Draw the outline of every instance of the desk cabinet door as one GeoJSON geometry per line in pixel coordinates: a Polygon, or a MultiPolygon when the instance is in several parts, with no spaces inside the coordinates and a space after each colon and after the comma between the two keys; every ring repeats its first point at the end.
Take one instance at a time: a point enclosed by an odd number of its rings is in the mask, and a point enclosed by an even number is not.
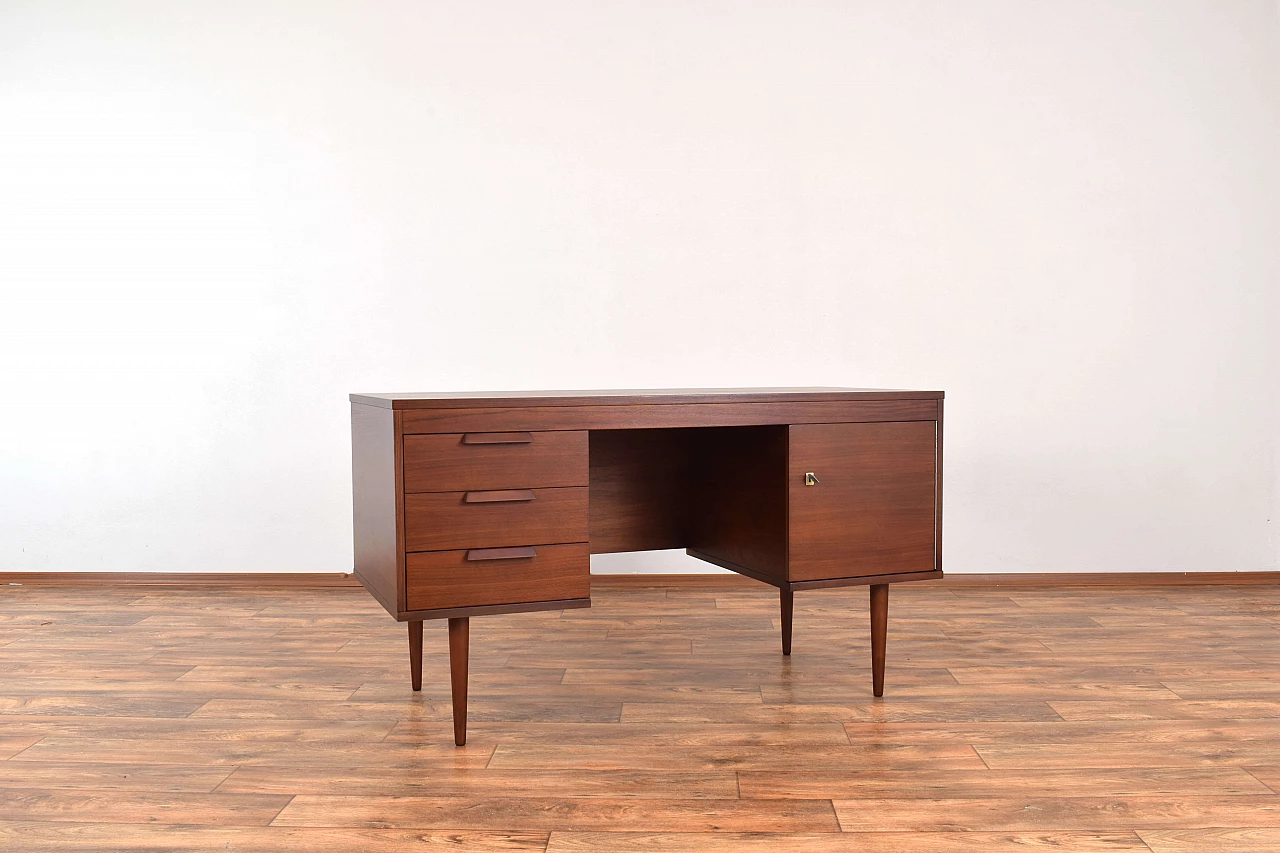
{"type": "Polygon", "coordinates": [[[935,568],[935,513],[937,465],[937,429],[934,421],[791,425],[789,451],[789,580],[798,581],[931,571],[935,568]],[[806,486],[809,473],[818,481],[806,486]]]}

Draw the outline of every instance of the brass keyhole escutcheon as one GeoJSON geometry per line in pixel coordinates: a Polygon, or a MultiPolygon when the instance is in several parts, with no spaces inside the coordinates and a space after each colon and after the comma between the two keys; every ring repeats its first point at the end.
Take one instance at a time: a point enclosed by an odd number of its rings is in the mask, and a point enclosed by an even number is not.
{"type": "Polygon", "coordinates": [[[819,484],[819,481],[815,473],[807,472],[804,475],[804,482],[806,486],[813,486],[819,484]]]}

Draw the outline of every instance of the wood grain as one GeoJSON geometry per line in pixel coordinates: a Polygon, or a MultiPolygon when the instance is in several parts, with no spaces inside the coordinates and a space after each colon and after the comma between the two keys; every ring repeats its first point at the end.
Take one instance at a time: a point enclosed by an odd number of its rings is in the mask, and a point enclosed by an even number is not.
{"type": "Polygon", "coordinates": [[[936,424],[928,422],[864,424],[799,424],[791,427],[787,476],[790,522],[788,579],[793,582],[935,570],[935,494],[937,470],[936,424]],[[819,479],[818,485],[805,486],[805,472],[814,472],[819,479]]]}
{"type": "Polygon", "coordinates": [[[505,798],[490,796],[479,799],[424,797],[373,797],[297,795],[273,822],[278,826],[340,825],[375,828],[443,828],[463,825],[484,829],[503,829],[520,831],[562,829],[625,831],[632,828],[653,831],[688,829],[705,832],[742,830],[751,826],[771,831],[839,831],[830,802],[805,800],[771,801],[633,798],[624,799],[543,797],[525,796],[505,798]]]}
{"type": "Polygon", "coordinates": [[[937,399],[923,400],[763,403],[686,403],[655,405],[607,405],[413,409],[395,409],[402,413],[405,434],[487,431],[593,430],[752,426],[777,424],[918,421],[935,421],[939,408],[937,399]]]}
{"type": "Polygon", "coordinates": [[[18,787],[0,790],[0,820],[72,820],[80,822],[141,823],[159,822],[216,825],[268,825],[291,800],[284,795],[212,794],[172,792],[161,793],[145,791],[45,789],[18,787]]]}
{"type": "Polygon", "coordinates": [[[406,557],[407,602],[412,611],[590,597],[589,557],[587,544],[563,545],[541,545],[532,549],[534,556],[518,559],[468,559],[468,551],[448,551],[412,553],[406,557]]]}
{"type": "Polygon", "coordinates": [[[590,539],[592,554],[680,548],[686,545],[688,537],[688,516],[691,505],[689,482],[693,455],[692,444],[697,430],[667,429],[663,430],[603,430],[590,432],[590,539]]]}
{"type": "Polygon", "coordinates": [[[600,389],[565,391],[544,390],[513,392],[416,392],[396,394],[350,394],[351,401],[385,408],[410,409],[469,408],[479,406],[547,406],[666,405],[674,403],[701,403],[804,402],[842,400],[939,400],[944,396],[942,391],[928,391],[838,387],[776,387],[769,388],[613,389],[600,389]]]}
{"type": "Polygon", "coordinates": [[[440,848],[485,851],[871,851],[875,853],[1047,852],[1274,853],[1280,845],[1280,694],[1280,661],[1268,653],[1280,636],[1280,588],[1273,586],[1010,587],[924,583],[896,587],[890,626],[891,685],[883,700],[871,697],[868,643],[868,594],[857,587],[796,594],[797,643],[789,659],[780,654],[777,592],[728,577],[723,584],[597,583],[592,609],[482,617],[472,633],[468,746],[452,747],[447,626],[424,623],[424,690],[412,695],[404,677],[404,632],[360,589],[0,586],[0,849],[96,851],[401,851],[440,848]]]}
{"type": "Polygon", "coordinates": [[[351,409],[353,494],[354,573],[376,598],[393,608],[402,597],[400,590],[403,547],[398,518],[398,507],[400,500],[400,443],[396,431],[396,414],[389,410],[353,403],[351,409]]]}
{"type": "Polygon", "coordinates": [[[531,439],[526,443],[465,443],[463,434],[410,435],[403,439],[404,487],[407,492],[440,492],[586,486],[588,482],[588,435],[586,431],[555,431],[523,434],[531,439]]]}
{"type": "Polygon", "coordinates": [[[1123,830],[1137,825],[1146,828],[1179,827],[1193,821],[1202,825],[1280,828],[1280,812],[1274,796],[1129,796],[1119,800],[1114,797],[1031,797],[1010,790],[1004,797],[988,799],[969,797],[962,799],[919,798],[901,799],[865,798],[833,801],[844,831],[874,831],[887,823],[906,829],[928,832],[962,829],[967,831],[1102,830],[1123,830]]]}
{"type": "MultiPolygon", "coordinates": [[[[358,587],[361,583],[350,573],[271,572],[261,573],[239,572],[209,573],[187,572],[28,572],[0,572],[0,584],[76,586],[212,586],[242,589],[255,587],[278,588],[296,588],[358,587]]],[[[1075,587],[1120,586],[1129,587],[1280,585],[1280,571],[1224,571],[1220,572],[1014,573],[955,573],[931,582],[939,586],[1018,587],[1062,586],[1075,587]]],[[[598,575],[598,582],[615,586],[634,586],[719,589],[729,585],[752,586],[752,580],[719,573],[701,574],[640,574],[598,575]]],[[[1278,650],[1250,650],[1251,655],[1277,656],[1278,650]]]]}
{"type": "Polygon", "coordinates": [[[1056,853],[1125,853],[1129,851],[1149,853],[1149,849],[1135,833],[1065,832],[1001,833],[938,832],[915,833],[884,831],[864,833],[768,833],[764,832],[670,833],[593,833],[551,832],[547,853],[713,853],[910,853],[1025,853],[1041,850],[1056,853]]]}
{"type": "Polygon", "coordinates": [[[157,823],[144,825],[72,822],[0,821],[0,846],[17,851],[73,851],[79,853],[211,853],[228,850],[261,853],[328,853],[419,853],[424,850],[461,850],[470,853],[540,853],[546,849],[548,833],[477,832],[457,829],[436,831],[351,829],[329,827],[315,828],[208,826],[157,823]]]}
{"type": "MultiPolygon", "coordinates": [[[[384,795],[391,789],[398,795],[480,799],[497,791],[519,792],[520,796],[621,799],[625,798],[711,800],[733,799],[738,796],[737,777],[731,772],[689,774],[578,770],[537,772],[526,771],[506,772],[492,769],[434,768],[429,776],[414,768],[344,767],[329,769],[303,766],[273,765],[239,767],[217,787],[220,792],[328,795],[340,790],[345,795],[384,795]]],[[[472,736],[493,736],[473,721],[468,725],[472,736]]],[[[442,722],[440,732],[448,731],[449,723],[442,722]]]]}
{"type": "Polygon", "coordinates": [[[1199,829],[1143,830],[1137,834],[1153,853],[1202,853],[1207,850],[1216,853],[1274,853],[1280,849],[1280,828],[1203,828],[1199,829]]]}
{"type": "Polygon", "coordinates": [[[756,577],[775,583],[786,581],[788,529],[787,494],[787,465],[788,429],[780,425],[697,430],[689,492],[693,500],[689,537],[685,545],[693,557],[715,559],[749,571],[756,577]]]}
{"type": "Polygon", "coordinates": [[[530,501],[484,502],[468,503],[464,500],[466,493],[416,493],[405,496],[405,541],[408,552],[458,549],[511,547],[588,541],[588,488],[531,489],[535,498],[530,501]]]}

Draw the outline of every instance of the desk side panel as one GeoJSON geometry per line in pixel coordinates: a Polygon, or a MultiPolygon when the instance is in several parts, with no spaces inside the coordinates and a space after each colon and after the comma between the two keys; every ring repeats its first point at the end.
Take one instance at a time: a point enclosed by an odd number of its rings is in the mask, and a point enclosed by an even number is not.
{"type": "Polygon", "coordinates": [[[567,406],[512,408],[402,410],[404,434],[488,431],[589,430],[774,425],[809,423],[841,423],[937,420],[939,407],[937,399],[921,400],[754,403],[567,406]]]}
{"type": "Polygon", "coordinates": [[[938,413],[936,425],[936,467],[935,490],[935,570],[939,572],[943,571],[942,548],[943,475],[943,400],[938,399],[938,413]]]}
{"type": "Polygon", "coordinates": [[[351,403],[355,574],[371,593],[392,615],[398,615],[401,600],[400,563],[402,559],[397,508],[400,493],[397,432],[395,423],[398,413],[390,409],[351,403]]]}
{"type": "Polygon", "coordinates": [[[691,464],[693,492],[688,549],[692,556],[773,582],[787,581],[788,490],[787,483],[788,447],[787,425],[697,430],[698,440],[691,464]]]}

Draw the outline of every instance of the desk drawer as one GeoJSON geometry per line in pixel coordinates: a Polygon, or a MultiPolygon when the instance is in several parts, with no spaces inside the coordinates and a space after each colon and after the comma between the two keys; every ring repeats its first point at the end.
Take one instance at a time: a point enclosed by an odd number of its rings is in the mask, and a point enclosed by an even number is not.
{"type": "Polygon", "coordinates": [[[404,489],[406,493],[588,486],[588,431],[566,431],[406,435],[403,440],[404,489]]]}
{"type": "Polygon", "coordinates": [[[405,551],[429,551],[465,548],[490,548],[524,546],[588,541],[588,489],[584,487],[569,488],[408,494],[404,497],[405,551]]]}
{"type": "Polygon", "coordinates": [[[461,550],[408,554],[406,560],[406,585],[408,610],[425,610],[588,598],[590,594],[589,549],[587,544],[563,544],[531,548],[533,556],[513,558],[483,559],[487,554],[461,550]]]}

